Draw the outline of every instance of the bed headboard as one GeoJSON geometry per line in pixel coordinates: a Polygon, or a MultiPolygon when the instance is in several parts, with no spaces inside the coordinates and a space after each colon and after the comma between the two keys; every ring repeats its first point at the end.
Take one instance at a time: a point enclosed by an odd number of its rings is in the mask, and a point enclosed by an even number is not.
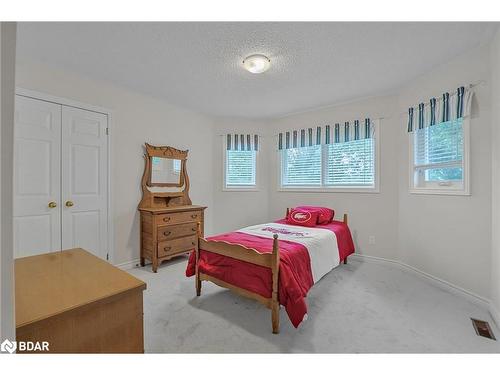
{"type": "MultiPolygon", "coordinates": [[[[347,213],[344,213],[343,216],[343,223],[348,224],[348,217],[347,213]]],[[[286,216],[284,217],[288,218],[289,214],[292,209],[287,207],[286,212],[286,216]]]]}

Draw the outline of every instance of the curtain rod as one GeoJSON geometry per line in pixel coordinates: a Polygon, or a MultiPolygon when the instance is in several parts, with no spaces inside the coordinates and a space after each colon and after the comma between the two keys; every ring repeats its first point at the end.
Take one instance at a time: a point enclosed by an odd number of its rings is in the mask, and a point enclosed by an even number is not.
{"type": "MultiPolygon", "coordinates": [[[[368,117],[364,116],[359,118],[369,118],[369,119],[374,121],[383,120],[392,117],[368,117]]],[[[278,134],[267,135],[263,135],[256,133],[252,133],[252,135],[257,135],[261,138],[279,137],[278,136],[278,134]]],[[[296,129],[289,129],[277,131],[279,133],[287,132],[291,132],[295,130],[300,130],[305,128],[298,128],[296,129]]],[[[310,126],[306,127],[306,129],[310,127],[314,129],[318,126],[323,127],[327,125],[333,125],[336,123],[330,123],[332,124],[318,125],[310,126]]],[[[233,135],[235,134],[240,135],[242,134],[238,133],[227,133],[225,134],[219,134],[218,136],[222,137],[226,137],[228,134],[233,135]]],[[[339,122],[336,122],[342,125],[344,124],[340,122],[339,122]]]]}
{"type": "MultiPolygon", "coordinates": [[[[480,80],[476,82],[466,85],[467,88],[473,88],[484,84],[487,82],[484,80],[480,80]]],[[[390,116],[383,116],[374,118],[370,117],[365,117],[375,120],[384,120],[394,118],[394,114],[390,116]]],[[[456,88],[451,90],[445,91],[443,92],[451,92],[450,96],[451,95],[456,95],[456,88]]],[[[401,112],[397,115],[399,116],[403,116],[408,115],[408,111],[404,111],[406,112],[401,112]]],[[[260,137],[267,137],[269,136],[265,136],[258,134],[256,134],[260,137]]],[[[227,134],[220,134],[220,136],[227,136],[227,134]]],[[[413,107],[417,107],[419,103],[416,103],[418,104],[413,106],[413,107]]],[[[288,130],[284,130],[281,132],[285,132],[288,130]]],[[[274,135],[271,137],[275,137],[278,135],[274,135]]],[[[426,106],[429,103],[425,103],[426,106]]],[[[232,134],[234,133],[230,133],[228,134],[232,134]]]]}
{"type": "MultiPolygon", "coordinates": [[[[469,89],[472,88],[485,84],[487,82],[484,80],[480,80],[478,81],[464,86],[469,89]]],[[[450,96],[453,96],[457,94],[456,91],[456,87],[455,89],[446,91],[443,91],[450,93],[450,96]]],[[[399,113],[399,116],[404,116],[408,115],[408,111],[403,112],[399,113]]],[[[423,103],[421,102],[414,105],[408,107],[418,107],[418,104],[423,103]]],[[[427,106],[430,104],[428,102],[424,102],[424,105],[427,106]]],[[[440,94],[439,96],[436,97],[436,99],[440,100],[441,98],[440,94]]]]}

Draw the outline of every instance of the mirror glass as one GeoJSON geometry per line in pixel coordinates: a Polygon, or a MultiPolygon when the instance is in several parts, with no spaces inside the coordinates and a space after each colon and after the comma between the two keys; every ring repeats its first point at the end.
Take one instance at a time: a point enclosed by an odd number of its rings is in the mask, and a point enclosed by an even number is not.
{"type": "Polygon", "coordinates": [[[151,157],[151,184],[181,184],[181,166],[182,164],[180,159],[172,159],[157,157],[151,157]]]}

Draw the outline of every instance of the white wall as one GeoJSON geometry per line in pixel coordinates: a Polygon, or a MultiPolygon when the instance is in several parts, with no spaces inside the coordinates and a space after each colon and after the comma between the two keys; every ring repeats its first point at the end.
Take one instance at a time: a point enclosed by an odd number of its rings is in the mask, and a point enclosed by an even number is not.
{"type": "Polygon", "coordinates": [[[141,198],[140,183],[144,167],[143,154],[143,142],[160,145],[168,145],[181,149],[190,149],[187,165],[191,185],[190,194],[193,204],[206,205],[206,234],[212,233],[213,195],[213,124],[211,119],[191,111],[173,106],[162,100],[151,97],[100,81],[96,81],[59,69],[55,70],[43,65],[18,61],[16,75],[18,87],[34,90],[107,108],[113,110],[112,139],[112,177],[113,191],[112,198],[115,248],[114,263],[118,264],[139,258],[139,217],[137,206],[141,198]]]}
{"type": "MultiPolygon", "coordinates": [[[[272,218],[284,217],[286,208],[301,204],[307,204],[331,207],[336,211],[336,217],[341,218],[344,213],[348,213],[350,226],[358,253],[392,259],[397,258],[397,230],[397,175],[393,172],[397,170],[396,146],[397,128],[400,124],[396,119],[395,109],[397,101],[396,96],[388,96],[366,99],[346,104],[288,116],[272,122],[273,134],[286,130],[313,127],[358,119],[363,120],[366,116],[372,119],[385,118],[380,120],[380,193],[340,193],[284,192],[278,191],[278,158],[277,147],[274,143],[270,160],[270,212],[272,218]],[[368,236],[375,236],[375,244],[368,244],[368,236]]],[[[272,142],[277,142],[275,137],[272,142]]]]}
{"type": "Polygon", "coordinates": [[[214,121],[215,126],[214,135],[214,205],[218,210],[213,224],[215,233],[225,232],[251,225],[268,221],[270,216],[269,207],[269,160],[271,156],[272,145],[269,136],[266,122],[227,118],[219,118],[214,121]],[[257,175],[258,191],[223,191],[223,170],[225,137],[222,136],[228,133],[235,134],[257,134],[261,135],[257,163],[257,175]]]}
{"type": "MultiPolygon", "coordinates": [[[[189,171],[192,183],[193,203],[207,205],[207,234],[222,232],[259,222],[269,221],[283,216],[286,207],[302,204],[326,205],[335,209],[339,218],[346,211],[350,216],[350,223],[358,253],[398,260],[486,298],[491,294],[498,302],[498,289],[490,288],[490,274],[498,280],[498,266],[493,272],[490,264],[492,231],[491,226],[492,160],[490,105],[490,46],[481,46],[420,77],[391,95],[376,97],[265,121],[223,118],[213,119],[169,105],[163,101],[104,83],[90,80],[59,70],[20,62],[17,74],[19,86],[110,108],[115,111],[113,138],[113,182],[115,186],[113,197],[115,230],[116,264],[138,258],[138,218],[136,207],[140,197],[139,183],[143,168],[140,148],[144,141],[190,149],[189,171]],[[282,130],[310,127],[366,117],[380,118],[380,193],[302,193],[277,191],[278,173],[275,135],[282,130]],[[472,110],[471,133],[471,196],[434,196],[408,194],[408,152],[405,114],[408,106],[468,83],[481,81],[486,83],[477,87],[472,110]],[[223,142],[221,135],[227,132],[259,133],[263,136],[259,156],[259,192],[228,192],[222,190],[223,142]],[[369,244],[368,236],[375,236],[375,244],[369,244]]],[[[494,260],[498,263],[499,254],[494,249],[494,260]]]]}
{"type": "Polygon", "coordinates": [[[447,90],[454,90],[459,86],[484,80],[485,83],[476,87],[471,113],[471,140],[470,144],[471,196],[422,195],[408,193],[408,136],[405,130],[406,116],[400,121],[398,138],[399,150],[397,156],[399,163],[399,221],[398,257],[402,262],[484,297],[489,298],[491,223],[491,150],[490,131],[489,46],[482,46],[454,59],[417,79],[402,90],[399,96],[399,112],[405,113],[409,106],[438,95],[447,90]]]}
{"type": "Polygon", "coordinates": [[[491,95],[492,151],[492,243],[490,291],[491,307],[490,311],[495,318],[498,327],[500,324],[500,29],[492,41],[491,58],[491,95]]]}
{"type": "Polygon", "coordinates": [[[384,117],[380,125],[381,154],[380,193],[376,194],[345,193],[277,192],[278,176],[277,156],[271,158],[269,195],[270,219],[282,216],[286,207],[302,204],[312,204],[328,206],[336,209],[338,217],[345,212],[349,213],[357,253],[397,260],[458,286],[487,299],[490,293],[491,195],[491,168],[489,63],[489,46],[481,46],[426,74],[401,88],[397,95],[364,99],[350,103],[288,116],[270,123],[271,135],[283,130],[311,127],[365,117],[384,117]],[[408,135],[406,131],[406,113],[409,106],[462,85],[480,81],[486,81],[477,87],[472,109],[471,132],[471,196],[416,195],[409,194],[408,135]],[[374,235],[376,240],[374,245],[369,244],[368,237],[374,235]]]}
{"type": "Polygon", "coordinates": [[[0,24],[0,155],[1,159],[0,170],[0,295],[0,342],[5,338],[15,339],[14,324],[14,302],[13,291],[14,287],[13,272],[13,246],[12,205],[13,145],[15,66],[16,30],[16,23],[1,23],[0,24]]]}

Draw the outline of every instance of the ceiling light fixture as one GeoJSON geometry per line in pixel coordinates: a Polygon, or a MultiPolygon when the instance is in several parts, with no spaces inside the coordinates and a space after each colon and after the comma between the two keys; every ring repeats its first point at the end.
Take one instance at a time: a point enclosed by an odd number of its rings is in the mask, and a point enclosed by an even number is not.
{"type": "Polygon", "coordinates": [[[243,61],[243,65],[245,69],[252,73],[257,74],[262,73],[268,70],[270,66],[270,60],[267,56],[260,54],[256,54],[246,57],[243,61]]]}

